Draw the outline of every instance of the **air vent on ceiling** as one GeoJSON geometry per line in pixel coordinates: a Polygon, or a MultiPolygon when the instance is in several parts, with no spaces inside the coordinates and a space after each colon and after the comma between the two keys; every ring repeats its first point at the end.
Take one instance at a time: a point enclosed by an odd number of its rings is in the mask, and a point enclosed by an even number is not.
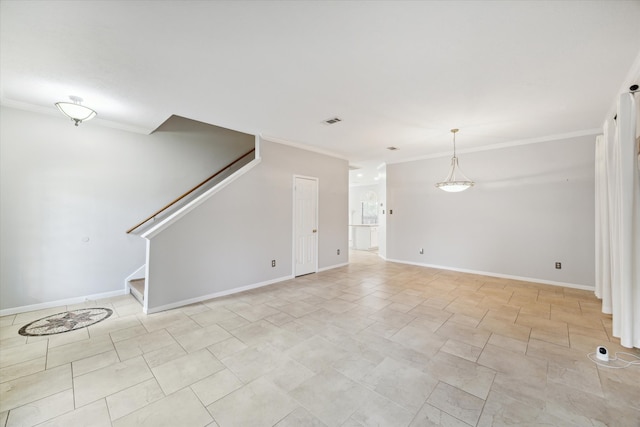
{"type": "Polygon", "coordinates": [[[343,120],[337,117],[333,117],[335,118],[331,118],[324,121],[325,124],[329,125],[337,123],[342,121],[343,120]]]}
{"type": "Polygon", "coordinates": [[[393,146],[389,146],[391,147],[387,147],[388,150],[393,151],[398,150],[398,148],[393,146]]]}

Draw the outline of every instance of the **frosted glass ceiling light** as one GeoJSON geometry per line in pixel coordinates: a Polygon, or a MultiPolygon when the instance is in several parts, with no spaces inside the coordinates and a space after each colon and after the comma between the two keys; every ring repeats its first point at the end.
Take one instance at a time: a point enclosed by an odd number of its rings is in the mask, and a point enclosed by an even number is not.
{"type": "Polygon", "coordinates": [[[453,136],[453,156],[451,160],[451,169],[445,180],[436,184],[436,187],[448,192],[460,192],[465,190],[470,187],[474,186],[474,182],[470,180],[463,174],[458,165],[458,158],[456,157],[455,142],[455,135],[460,129],[451,129],[453,136]]]}
{"type": "Polygon", "coordinates": [[[81,106],[82,98],[75,96],[71,96],[69,97],[72,102],[59,102],[55,104],[60,111],[74,121],[76,127],[80,123],[94,118],[97,114],[95,111],[82,105],[81,106]]]}

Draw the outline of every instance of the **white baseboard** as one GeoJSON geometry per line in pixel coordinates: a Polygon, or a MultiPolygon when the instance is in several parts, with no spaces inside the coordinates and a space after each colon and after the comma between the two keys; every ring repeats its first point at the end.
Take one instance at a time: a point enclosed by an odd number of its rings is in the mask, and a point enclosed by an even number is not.
{"type": "Polygon", "coordinates": [[[172,303],[156,307],[150,308],[144,307],[143,311],[147,314],[151,314],[184,306],[208,300],[215,298],[234,294],[270,285],[288,280],[293,279],[293,275],[290,275],[258,283],[209,294],[172,303]]]}
{"type": "Polygon", "coordinates": [[[50,308],[62,306],[82,303],[86,301],[90,301],[124,295],[129,292],[123,289],[121,290],[78,297],[30,305],[4,309],[0,310],[0,316],[4,316],[50,308]]]}
{"type": "Polygon", "coordinates": [[[543,279],[526,277],[489,272],[458,268],[428,264],[411,262],[402,260],[392,259],[386,259],[386,261],[404,264],[452,271],[475,274],[493,277],[503,278],[542,284],[565,287],[583,290],[594,291],[596,287],[585,285],[577,284],[547,280],[543,279]]]}
{"type": "Polygon", "coordinates": [[[345,262],[347,263],[342,263],[329,266],[318,269],[318,272],[321,272],[338,268],[349,265],[349,262],[345,262]]]}

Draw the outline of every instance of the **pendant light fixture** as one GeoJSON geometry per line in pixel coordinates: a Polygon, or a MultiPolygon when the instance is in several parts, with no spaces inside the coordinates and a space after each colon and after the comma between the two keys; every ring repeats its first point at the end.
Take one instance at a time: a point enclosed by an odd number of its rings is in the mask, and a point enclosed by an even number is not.
{"type": "Polygon", "coordinates": [[[74,95],[69,97],[72,102],[61,102],[55,103],[56,107],[64,114],[68,117],[75,122],[75,126],[78,126],[81,122],[89,120],[95,117],[98,114],[93,110],[85,106],[81,105],[83,99],[74,95]]]}
{"type": "Polygon", "coordinates": [[[474,182],[470,180],[463,174],[458,165],[458,158],[456,157],[455,136],[459,129],[451,129],[451,133],[453,133],[453,156],[451,160],[451,169],[445,180],[436,184],[436,187],[448,192],[460,192],[465,190],[470,187],[474,186],[474,182]]]}

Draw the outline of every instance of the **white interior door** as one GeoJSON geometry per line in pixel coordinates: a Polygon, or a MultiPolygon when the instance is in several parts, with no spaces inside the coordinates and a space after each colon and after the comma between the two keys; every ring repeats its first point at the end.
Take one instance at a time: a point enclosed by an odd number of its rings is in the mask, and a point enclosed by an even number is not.
{"type": "Polygon", "coordinates": [[[294,243],[295,269],[294,276],[298,276],[317,272],[318,214],[318,178],[294,177],[294,243]]]}

